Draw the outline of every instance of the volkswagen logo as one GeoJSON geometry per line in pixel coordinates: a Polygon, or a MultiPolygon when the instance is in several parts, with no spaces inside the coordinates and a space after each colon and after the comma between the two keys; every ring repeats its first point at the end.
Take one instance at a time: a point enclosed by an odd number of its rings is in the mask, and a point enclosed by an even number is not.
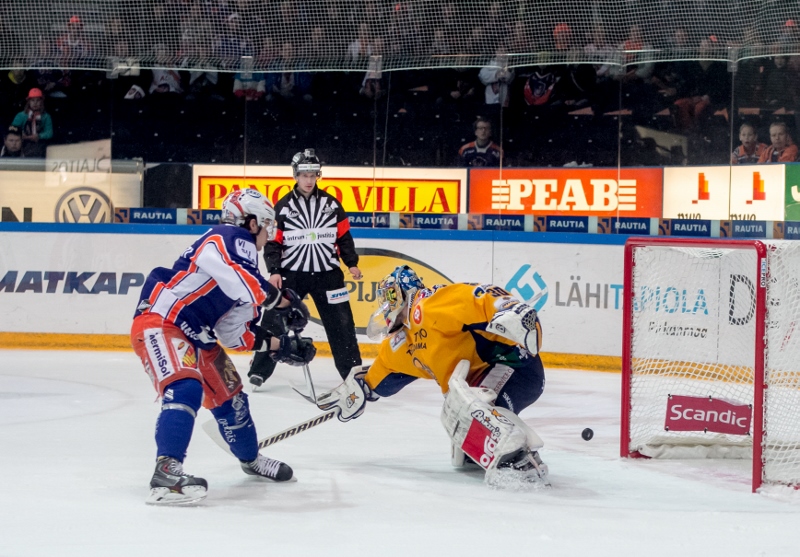
{"type": "Polygon", "coordinates": [[[108,223],[113,222],[113,207],[109,198],[102,192],[94,188],[80,187],[68,191],[57,201],[55,212],[55,221],[62,223],[108,223]]]}

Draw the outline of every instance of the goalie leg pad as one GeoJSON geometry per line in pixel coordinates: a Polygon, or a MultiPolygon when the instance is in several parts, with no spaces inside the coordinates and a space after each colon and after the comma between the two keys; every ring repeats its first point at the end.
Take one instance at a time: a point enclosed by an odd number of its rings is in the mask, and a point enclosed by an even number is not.
{"type": "Polygon", "coordinates": [[[518,426],[491,404],[496,394],[489,389],[469,387],[466,382],[466,377],[469,371],[469,361],[463,359],[457,366],[449,381],[449,391],[444,403],[441,418],[442,423],[450,436],[453,444],[486,470],[494,469],[505,456],[528,448],[528,432],[518,426]]]}
{"type": "Polygon", "coordinates": [[[258,445],[256,429],[250,414],[248,397],[246,393],[242,391],[219,407],[211,410],[216,420],[220,433],[227,443],[231,451],[239,460],[249,462],[255,460],[258,454],[258,445]]]}

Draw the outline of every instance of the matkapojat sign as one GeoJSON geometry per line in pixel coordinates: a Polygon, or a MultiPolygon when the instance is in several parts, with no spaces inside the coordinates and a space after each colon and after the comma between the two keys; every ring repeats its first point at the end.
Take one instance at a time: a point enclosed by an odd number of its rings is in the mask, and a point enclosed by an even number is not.
{"type": "MultiPolygon", "coordinates": [[[[400,238],[357,238],[355,242],[362,254],[359,265],[365,276],[357,281],[344,271],[357,328],[364,328],[377,307],[376,286],[396,265],[407,264],[416,269],[426,285],[454,282],[492,283],[537,307],[544,327],[544,350],[548,352],[619,356],[621,352],[623,285],[623,246],[447,240],[438,242],[400,238]]],[[[190,234],[60,233],[0,232],[0,242],[6,247],[0,263],[0,332],[99,334],[129,335],[131,321],[147,274],[156,266],[170,266],[196,237],[190,234]]],[[[326,338],[321,326],[312,322],[304,332],[318,341],[326,338]]],[[[359,342],[371,342],[359,334],[359,342]]],[[[263,257],[258,258],[263,271],[263,257]]]]}
{"type": "MultiPolygon", "coordinates": [[[[431,169],[336,167],[323,166],[322,177],[318,183],[320,187],[338,199],[347,212],[457,213],[466,211],[466,169],[431,169]]],[[[223,200],[231,191],[247,188],[257,189],[274,203],[291,190],[295,182],[292,176],[289,164],[282,166],[193,165],[194,188],[193,207],[200,209],[219,209],[223,200]]]]}
{"type": "Polygon", "coordinates": [[[784,219],[785,201],[785,165],[744,165],[739,166],[687,167],[668,167],[664,169],[664,218],[707,220],[766,220],[779,221],[784,219]]]}
{"type": "Polygon", "coordinates": [[[580,168],[561,168],[529,169],[512,169],[470,169],[469,213],[485,213],[535,214],[557,216],[644,217],[661,218],[662,170],[657,168],[628,168],[622,169],[580,168]]]}

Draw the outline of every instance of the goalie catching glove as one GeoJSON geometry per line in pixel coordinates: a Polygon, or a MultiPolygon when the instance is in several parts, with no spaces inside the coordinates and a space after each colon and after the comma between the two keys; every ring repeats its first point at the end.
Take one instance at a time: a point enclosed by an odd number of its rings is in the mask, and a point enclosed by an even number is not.
{"type": "Polygon", "coordinates": [[[340,421],[345,422],[358,417],[364,412],[366,402],[379,400],[379,396],[373,392],[365,380],[365,376],[368,370],[368,366],[357,366],[352,368],[350,374],[340,386],[330,392],[320,395],[317,399],[317,406],[324,411],[339,407],[340,411],[338,417],[340,421]]]}

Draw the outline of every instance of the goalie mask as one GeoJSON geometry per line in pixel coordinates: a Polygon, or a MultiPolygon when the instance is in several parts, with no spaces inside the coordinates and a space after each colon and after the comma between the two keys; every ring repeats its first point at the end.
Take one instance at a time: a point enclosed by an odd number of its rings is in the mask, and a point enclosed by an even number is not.
{"type": "Polygon", "coordinates": [[[243,189],[231,193],[224,200],[222,206],[221,222],[238,226],[245,226],[249,217],[254,217],[259,229],[266,226],[268,231],[268,240],[275,240],[275,211],[270,201],[258,191],[253,189],[243,189]]]}
{"type": "Polygon", "coordinates": [[[406,265],[398,267],[380,282],[377,291],[378,308],[371,318],[367,328],[367,334],[371,340],[380,340],[400,329],[403,325],[407,325],[407,310],[419,290],[424,288],[424,284],[413,269],[406,265]]]}
{"type": "Polygon", "coordinates": [[[321,177],[321,163],[319,159],[315,154],[315,150],[308,148],[301,152],[296,153],[293,158],[291,164],[295,180],[300,172],[309,172],[314,173],[317,177],[321,177]]]}

